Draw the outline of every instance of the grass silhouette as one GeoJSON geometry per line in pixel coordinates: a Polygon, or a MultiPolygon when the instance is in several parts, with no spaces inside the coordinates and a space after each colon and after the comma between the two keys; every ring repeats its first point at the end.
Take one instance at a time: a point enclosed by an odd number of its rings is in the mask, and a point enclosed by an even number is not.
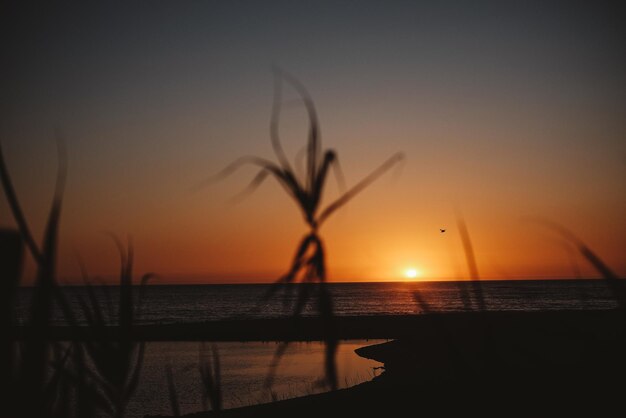
{"type": "MultiPolygon", "coordinates": [[[[57,138],[59,164],[54,195],[41,246],[34,239],[16,193],[0,145],[0,179],[4,193],[17,227],[18,239],[12,231],[12,252],[18,252],[19,241],[23,242],[34,260],[37,268],[29,317],[28,324],[34,331],[18,346],[16,356],[9,355],[12,362],[10,369],[12,380],[9,385],[8,408],[14,416],[54,416],[57,411],[62,411],[67,407],[65,398],[56,399],[57,388],[50,385],[58,385],[59,380],[56,375],[50,378],[49,359],[52,354],[52,345],[46,339],[46,332],[48,328],[53,304],[55,299],[63,309],[68,307],[56,284],[55,269],[58,233],[67,166],[63,140],[57,138]]],[[[7,294],[14,296],[19,282],[19,274],[20,266],[14,265],[7,269],[7,294]]],[[[17,257],[16,264],[21,264],[21,257],[17,257]]],[[[10,316],[3,321],[11,321],[10,316]]]]}
{"type": "MultiPolygon", "coordinates": [[[[3,311],[0,313],[1,329],[8,330],[14,322],[14,313],[13,309],[15,305],[20,276],[23,262],[23,243],[19,231],[8,229],[0,229],[0,274],[2,278],[0,282],[1,289],[0,294],[0,307],[3,311]]],[[[5,339],[2,345],[0,356],[5,371],[11,371],[15,362],[13,342],[9,339],[5,339]]]]}
{"type": "MultiPolygon", "coordinates": [[[[41,247],[36,243],[18,199],[0,145],[0,179],[4,193],[16,223],[17,230],[0,230],[0,271],[4,288],[2,321],[7,331],[12,325],[16,294],[22,267],[22,254],[24,245],[34,260],[37,268],[27,324],[28,331],[21,342],[9,341],[3,348],[2,358],[7,367],[9,381],[6,408],[10,417],[76,417],[87,418],[103,414],[122,418],[126,406],[137,385],[146,343],[133,341],[133,329],[138,303],[134,300],[132,278],[133,253],[131,244],[126,251],[116,238],[121,259],[119,307],[116,339],[112,343],[101,336],[107,325],[103,311],[83,267],[88,301],[78,298],[87,327],[79,324],[63,290],[58,284],[55,271],[58,234],[67,166],[63,140],[57,138],[59,162],[55,191],[41,247]],[[56,303],[71,331],[71,340],[67,345],[52,341],[49,337],[51,312],[56,303]]],[[[141,278],[140,293],[152,275],[148,274],[141,278]]]]}
{"type": "MultiPolygon", "coordinates": [[[[497,337],[494,333],[493,315],[488,315],[486,302],[476,260],[475,253],[467,226],[461,215],[457,211],[457,224],[465,255],[469,274],[471,295],[463,284],[459,282],[459,293],[466,311],[474,311],[473,315],[478,319],[474,327],[475,347],[469,347],[467,341],[460,341],[455,336],[449,325],[444,319],[446,315],[435,312],[427,299],[418,291],[414,292],[414,300],[422,312],[431,315],[432,321],[429,328],[425,329],[429,335],[438,337],[447,353],[447,360],[463,382],[471,382],[478,383],[501,378],[501,360],[496,353],[498,349],[497,337]]],[[[617,312],[624,312],[626,301],[625,281],[619,278],[603,260],[570,230],[555,222],[542,219],[531,220],[555,232],[565,241],[564,247],[569,250],[572,245],[601,276],[607,284],[618,307],[617,312]]],[[[590,344],[584,355],[574,367],[581,367],[581,373],[587,373],[591,376],[597,376],[585,368],[608,348],[599,342],[595,343],[586,340],[590,337],[579,331],[575,331],[567,337],[562,336],[569,331],[554,328],[551,332],[564,338],[571,338],[579,344],[590,344]]],[[[624,335],[626,335],[626,324],[623,318],[614,331],[613,338],[608,347],[609,352],[624,346],[624,335]]],[[[546,369],[550,373],[550,368],[557,367],[544,358],[526,352],[521,356],[528,356],[527,360],[537,371],[546,369]]],[[[624,364],[610,353],[605,353],[609,365],[618,371],[624,364]]],[[[547,344],[541,338],[531,332],[538,340],[539,344],[547,344]]],[[[565,373],[576,373],[572,369],[565,373]]]]}
{"type": "Polygon", "coordinates": [[[173,416],[180,417],[180,405],[176,388],[174,377],[170,360],[166,361],[165,369],[166,379],[168,387],[168,394],[171,408],[173,416]]]}
{"type": "MultiPolygon", "coordinates": [[[[337,378],[335,356],[338,343],[335,326],[332,297],[326,284],[327,278],[325,249],[319,231],[320,227],[330,216],[383,174],[404,158],[403,154],[397,153],[393,155],[375,170],[323,209],[320,206],[329,171],[333,167],[340,185],[343,185],[343,176],[339,167],[338,156],[334,150],[322,150],[318,117],[312,98],[302,83],[282,69],[274,68],[274,96],[270,128],[271,144],[278,163],[258,157],[244,157],[237,160],[208,180],[209,183],[223,178],[231,174],[243,165],[251,164],[261,169],[237,199],[254,191],[269,176],[273,176],[296,203],[302,214],[309,231],[301,241],[288,271],[276,281],[275,286],[271,288],[268,297],[272,296],[278,289],[291,289],[290,284],[299,282],[297,300],[293,308],[294,332],[297,328],[297,321],[311,297],[315,299],[318,313],[324,322],[326,351],[325,358],[325,382],[332,389],[337,389],[337,378]],[[285,85],[289,85],[296,91],[306,110],[309,124],[307,143],[304,156],[306,163],[303,173],[299,174],[290,163],[282,147],[279,132],[280,118],[283,105],[282,93],[285,85]]],[[[286,340],[277,350],[268,374],[267,385],[271,385],[278,363],[288,344],[286,340]]]]}
{"type": "MultiPolygon", "coordinates": [[[[221,368],[218,350],[215,344],[209,346],[203,341],[199,348],[198,366],[201,382],[201,399],[203,411],[211,411],[218,414],[222,409],[222,391],[221,368]]],[[[170,359],[168,359],[165,366],[165,373],[168,389],[168,395],[173,416],[180,416],[180,405],[173,372],[170,359]]]]}
{"type": "Polygon", "coordinates": [[[221,369],[219,355],[216,344],[209,347],[203,342],[200,347],[199,352],[199,370],[202,382],[202,404],[204,410],[208,410],[210,406],[213,411],[222,411],[222,396],[221,369]]]}
{"type": "Polygon", "coordinates": [[[84,267],[82,269],[88,300],[78,297],[83,315],[87,322],[87,327],[76,327],[77,333],[81,333],[82,344],[77,344],[75,348],[77,355],[75,363],[77,371],[67,373],[75,379],[81,378],[82,368],[85,363],[91,365],[84,370],[95,387],[94,396],[101,396],[101,404],[106,405],[106,410],[113,416],[122,418],[127,405],[137,386],[145,351],[145,341],[135,341],[133,330],[141,304],[143,291],[148,282],[155,274],[149,273],[142,276],[138,287],[139,295],[135,298],[133,282],[133,248],[131,243],[125,248],[117,238],[113,237],[120,255],[119,308],[116,316],[112,311],[111,295],[107,293],[105,285],[101,287],[102,294],[109,309],[108,315],[105,314],[84,267]],[[99,337],[107,327],[115,326],[117,333],[113,342],[99,337]],[[117,317],[117,324],[107,320],[113,318],[117,317]]]}
{"type": "Polygon", "coordinates": [[[573,246],[582,256],[601,276],[607,284],[620,308],[626,312],[626,285],[624,280],[620,278],[601,258],[601,257],[571,231],[571,230],[556,222],[544,219],[535,218],[527,219],[526,220],[540,225],[549,229],[559,235],[567,243],[573,246]]]}

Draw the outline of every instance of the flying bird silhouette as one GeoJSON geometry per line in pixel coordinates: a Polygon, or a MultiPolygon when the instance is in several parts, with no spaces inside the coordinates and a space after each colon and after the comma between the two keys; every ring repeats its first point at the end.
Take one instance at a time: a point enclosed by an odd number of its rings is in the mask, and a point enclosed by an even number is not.
{"type": "Polygon", "coordinates": [[[446,231],[446,229],[441,229],[440,227],[440,232],[443,233],[447,232],[446,231]]]}

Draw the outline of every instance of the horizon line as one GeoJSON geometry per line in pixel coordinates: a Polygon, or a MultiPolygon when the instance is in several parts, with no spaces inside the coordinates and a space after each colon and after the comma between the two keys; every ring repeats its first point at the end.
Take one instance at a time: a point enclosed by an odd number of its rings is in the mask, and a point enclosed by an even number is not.
{"type": "MultiPolygon", "coordinates": [[[[436,279],[428,279],[410,280],[404,279],[382,280],[351,280],[327,281],[326,284],[404,284],[431,283],[471,282],[474,280],[466,279],[442,278],[436,279]]],[[[233,286],[242,285],[272,285],[276,281],[248,281],[226,282],[181,282],[177,283],[173,282],[149,283],[146,286],[218,286],[229,285],[233,286]]],[[[478,282],[498,282],[521,281],[575,281],[604,280],[604,278],[597,276],[591,276],[589,277],[541,277],[519,278],[481,278],[478,282]]],[[[121,286],[117,283],[112,283],[101,281],[98,283],[89,283],[57,282],[60,287],[84,287],[88,285],[97,286],[109,286],[114,287],[121,286]]],[[[33,282],[28,284],[20,284],[19,288],[32,288],[36,286],[33,282]]],[[[132,283],[132,286],[140,286],[140,283],[132,283]]],[[[623,276],[618,280],[626,280],[623,276]]],[[[291,284],[297,285],[301,284],[300,282],[291,284]]]]}

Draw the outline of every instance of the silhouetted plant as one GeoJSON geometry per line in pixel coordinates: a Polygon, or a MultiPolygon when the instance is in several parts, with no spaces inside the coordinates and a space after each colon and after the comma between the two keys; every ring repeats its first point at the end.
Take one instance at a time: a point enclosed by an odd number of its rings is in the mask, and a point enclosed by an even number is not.
{"type": "Polygon", "coordinates": [[[486,305],[477,264],[476,261],[473,247],[468,229],[464,220],[460,213],[457,213],[457,223],[465,254],[473,292],[473,300],[477,305],[478,310],[484,312],[486,309],[486,305]]]}
{"type": "Polygon", "coordinates": [[[168,387],[168,392],[172,414],[177,417],[180,416],[180,407],[176,388],[175,384],[174,377],[171,365],[171,361],[168,359],[166,363],[165,368],[166,379],[168,387]]]}
{"type": "MultiPolygon", "coordinates": [[[[54,197],[41,248],[35,242],[14,189],[0,146],[0,181],[17,226],[17,231],[0,231],[2,254],[0,267],[5,288],[2,322],[12,327],[12,316],[21,268],[21,250],[23,242],[36,263],[37,270],[24,341],[8,343],[6,353],[1,353],[9,366],[8,401],[6,407],[11,417],[75,417],[86,418],[98,415],[99,411],[121,418],[125,407],[137,384],[144,351],[144,343],[135,342],[132,335],[135,312],[132,281],[132,247],[127,250],[116,240],[122,261],[120,277],[120,299],[117,332],[119,337],[111,342],[104,337],[105,319],[93,288],[86,282],[90,303],[79,298],[87,326],[80,326],[63,291],[57,284],[55,270],[58,232],[66,171],[65,152],[62,141],[58,139],[59,166],[54,197]],[[71,331],[71,342],[63,345],[49,340],[50,320],[53,304],[59,307],[71,331]]],[[[141,291],[151,275],[145,275],[141,282],[141,291]]]]}
{"type": "MultiPolygon", "coordinates": [[[[86,373],[108,405],[105,411],[110,411],[112,416],[122,417],[127,405],[137,386],[145,350],[145,341],[136,341],[133,335],[134,325],[138,318],[137,311],[141,304],[141,295],[147,283],[154,276],[151,272],[140,277],[139,296],[135,299],[133,281],[133,249],[130,242],[126,249],[118,239],[113,237],[119,251],[120,259],[119,309],[116,316],[110,311],[108,317],[117,317],[116,329],[117,333],[113,341],[100,337],[112,323],[107,320],[100,302],[84,268],[83,275],[88,296],[88,302],[79,296],[78,300],[88,327],[81,327],[83,331],[83,344],[76,348],[83,351],[79,356],[84,356],[92,367],[86,368],[86,373]]],[[[102,294],[108,307],[112,307],[111,295],[106,292],[106,286],[101,286],[102,294]]],[[[78,360],[78,367],[82,367],[84,360],[78,360]]]]}
{"type": "MultiPolygon", "coordinates": [[[[0,146],[0,179],[4,193],[17,226],[21,240],[27,247],[36,264],[37,270],[33,289],[28,324],[31,330],[21,344],[16,344],[17,350],[12,366],[11,381],[8,388],[8,409],[13,416],[55,416],[55,411],[64,405],[55,398],[56,389],[49,386],[57,383],[57,379],[49,379],[49,361],[51,354],[51,346],[46,336],[50,323],[51,310],[54,302],[58,303],[61,308],[67,310],[68,306],[56,283],[55,268],[58,230],[66,171],[65,152],[62,141],[58,140],[59,165],[54,196],[48,218],[41,247],[36,244],[14,188],[0,146]]],[[[7,289],[10,300],[14,297],[19,281],[19,266],[13,266],[14,271],[11,276],[7,276],[5,285],[13,289],[7,289]]],[[[22,261],[15,259],[20,265],[22,261]]]]}
{"type": "Polygon", "coordinates": [[[571,231],[563,226],[555,222],[543,219],[536,219],[532,218],[527,220],[534,222],[548,228],[561,236],[567,242],[575,247],[589,264],[600,274],[607,284],[620,308],[626,311],[626,286],[625,281],[618,276],[597,254],[571,231]]]}
{"type": "MultiPolygon", "coordinates": [[[[298,297],[293,310],[293,319],[298,319],[311,296],[317,296],[317,310],[321,317],[325,332],[325,380],[333,390],[337,387],[335,356],[338,341],[336,332],[332,299],[326,283],[326,273],[325,252],[319,229],[326,219],[384,173],[404,158],[401,153],[396,153],[370,174],[322,210],[320,206],[329,170],[334,166],[338,180],[342,181],[337,155],[333,150],[322,150],[317,113],[313,101],[304,86],[295,78],[282,70],[274,69],[275,90],[270,127],[271,144],[279,163],[257,157],[244,157],[237,160],[208,181],[214,181],[226,177],[245,164],[253,164],[261,169],[242,194],[253,192],[268,176],[273,176],[297,204],[310,231],[301,241],[288,272],[278,279],[275,286],[270,289],[270,296],[283,285],[300,281],[298,297]],[[283,104],[282,99],[282,91],[284,82],[290,85],[298,94],[306,109],[309,122],[308,138],[306,150],[306,167],[303,175],[298,175],[287,158],[280,141],[279,128],[280,115],[283,104]]],[[[270,384],[280,357],[285,351],[287,340],[278,348],[268,376],[268,383],[270,384]]]]}
{"type": "MultiPolygon", "coordinates": [[[[473,310],[475,304],[479,311],[486,311],[486,304],[481,283],[473,246],[467,226],[464,219],[457,209],[456,221],[460,236],[467,264],[472,293],[469,293],[464,283],[460,281],[455,281],[461,300],[463,304],[464,310],[469,311],[473,310]]],[[[424,313],[432,313],[434,310],[428,301],[421,294],[417,289],[413,295],[415,301],[424,313]]]]}
{"type": "MultiPolygon", "coordinates": [[[[12,229],[0,229],[0,284],[1,288],[0,293],[0,307],[2,311],[0,314],[1,328],[6,334],[14,323],[13,312],[17,295],[17,291],[23,263],[23,243],[19,231],[12,229]]],[[[2,344],[2,351],[0,354],[3,368],[7,373],[11,372],[14,365],[14,345],[12,340],[6,338],[2,344]]]]}
{"type": "MultiPolygon", "coordinates": [[[[487,309],[484,294],[474,250],[469,231],[461,213],[457,209],[456,220],[467,264],[471,288],[469,293],[464,283],[458,280],[456,283],[465,311],[475,310],[482,316],[478,330],[483,335],[478,350],[480,361],[479,365],[483,370],[492,366],[492,358],[488,355],[492,349],[492,336],[489,322],[485,314],[487,309]]],[[[457,371],[466,375],[472,374],[476,381],[481,377],[476,374],[480,371],[470,362],[466,358],[446,328],[439,315],[435,315],[434,320],[435,325],[433,334],[438,335],[450,351],[450,360],[456,367],[457,371]]],[[[413,295],[415,301],[424,313],[436,313],[428,301],[416,290],[413,295]]]]}
{"type": "Polygon", "coordinates": [[[210,348],[203,342],[200,347],[199,354],[199,370],[202,382],[202,402],[204,410],[208,410],[210,406],[213,411],[220,411],[222,408],[221,375],[221,371],[219,355],[217,348],[213,343],[210,348]]]}

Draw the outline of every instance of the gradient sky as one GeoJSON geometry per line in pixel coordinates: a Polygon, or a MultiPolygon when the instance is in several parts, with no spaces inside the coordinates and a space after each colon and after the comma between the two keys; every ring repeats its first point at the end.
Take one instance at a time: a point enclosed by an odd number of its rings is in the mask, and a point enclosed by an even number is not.
{"type": "MultiPolygon", "coordinates": [[[[394,152],[403,151],[408,156],[404,165],[379,180],[323,226],[331,280],[399,280],[408,266],[420,270],[423,279],[466,277],[463,251],[455,225],[454,207],[462,210],[472,236],[481,274],[486,278],[572,277],[578,264],[584,276],[596,275],[555,234],[522,219],[534,216],[556,221],[574,231],[619,274],[626,277],[626,34],[617,2],[336,2],[149,2],[130,5],[87,5],[79,3],[45,8],[3,7],[0,140],[17,189],[36,235],[41,236],[52,192],[56,162],[54,132],[58,127],[66,138],[69,160],[58,272],[69,281],[78,276],[77,252],[93,274],[114,275],[118,268],[115,248],[106,233],[134,236],[137,272],[154,271],[162,275],[161,282],[254,282],[271,280],[287,267],[298,242],[306,230],[299,211],[275,182],[269,181],[237,206],[228,202],[256,173],[247,167],[221,183],[195,193],[193,187],[241,155],[273,157],[268,132],[272,97],[272,63],[296,75],[310,90],[320,115],[323,145],[337,150],[349,185],[355,183],[394,152]]],[[[287,151],[292,157],[306,143],[306,119],[302,107],[292,106],[285,110],[282,132],[287,151]]],[[[14,225],[4,198],[0,202],[0,226],[14,225]]],[[[327,201],[339,192],[331,181],[327,201]]]]}

